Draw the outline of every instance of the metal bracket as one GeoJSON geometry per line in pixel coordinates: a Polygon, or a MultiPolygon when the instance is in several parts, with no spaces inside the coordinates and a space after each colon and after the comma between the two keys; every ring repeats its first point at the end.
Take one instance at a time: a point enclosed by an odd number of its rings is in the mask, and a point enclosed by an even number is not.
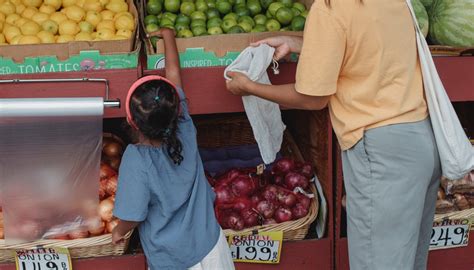
{"type": "Polygon", "coordinates": [[[104,107],[113,108],[120,108],[121,103],[119,99],[113,100],[109,99],[109,83],[107,79],[93,78],[72,78],[68,79],[16,79],[4,80],[0,80],[0,84],[6,84],[29,83],[34,83],[67,82],[101,82],[105,84],[105,92],[104,107]]]}

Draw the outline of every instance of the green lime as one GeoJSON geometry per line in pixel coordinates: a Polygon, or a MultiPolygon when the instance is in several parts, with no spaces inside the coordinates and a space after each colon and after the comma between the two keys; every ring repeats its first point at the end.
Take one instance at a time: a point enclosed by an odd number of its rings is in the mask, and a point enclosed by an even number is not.
{"type": "Polygon", "coordinates": [[[184,29],[182,30],[177,33],[177,37],[180,38],[188,38],[193,37],[193,32],[191,30],[187,29],[184,29]]]}
{"type": "Polygon", "coordinates": [[[304,29],[306,19],[304,17],[300,16],[295,16],[297,17],[294,17],[291,23],[291,29],[294,31],[303,31],[304,29]]]}
{"type": "Polygon", "coordinates": [[[290,27],[286,26],[288,27],[284,27],[279,30],[282,32],[291,31],[290,27]]]}
{"type": "Polygon", "coordinates": [[[247,8],[246,6],[240,5],[238,6],[234,6],[234,11],[239,17],[244,16],[250,16],[250,12],[247,8]]]}
{"type": "Polygon", "coordinates": [[[301,13],[301,11],[300,10],[293,7],[292,6],[291,10],[293,14],[294,18],[295,16],[299,16],[301,13]]]}
{"type": "Polygon", "coordinates": [[[251,25],[252,29],[254,27],[256,23],[254,21],[250,16],[244,16],[240,17],[238,21],[239,23],[244,22],[245,22],[251,25]]]}
{"type": "Polygon", "coordinates": [[[238,23],[238,27],[239,26],[247,33],[249,33],[252,29],[253,28],[251,24],[245,21],[238,23]]]}
{"type": "Polygon", "coordinates": [[[297,9],[301,12],[300,13],[305,11],[306,9],[305,5],[299,2],[294,2],[292,7],[297,9]]]}
{"type": "Polygon", "coordinates": [[[282,25],[286,25],[290,24],[293,18],[293,13],[290,8],[284,7],[283,7],[279,9],[278,10],[276,14],[276,18],[282,25]]]}
{"type": "Polygon", "coordinates": [[[238,25],[236,25],[232,27],[228,30],[228,32],[226,33],[231,34],[245,33],[244,29],[240,26],[238,25]]]}
{"type": "Polygon", "coordinates": [[[208,34],[210,35],[214,35],[223,34],[223,30],[218,26],[213,27],[209,28],[208,29],[208,34]]]}
{"type": "Polygon", "coordinates": [[[208,29],[214,27],[220,27],[222,23],[222,19],[218,18],[213,18],[207,21],[207,27],[208,29]]]}
{"type": "Polygon", "coordinates": [[[156,45],[159,39],[158,37],[154,36],[150,38],[150,41],[153,47],[156,49],[156,45]]]}
{"type": "Polygon", "coordinates": [[[168,26],[170,25],[174,25],[174,22],[168,18],[164,17],[160,20],[160,27],[168,26]]]}
{"type": "Polygon", "coordinates": [[[271,16],[270,10],[267,10],[265,14],[265,16],[269,19],[270,19],[274,18],[272,14],[271,16]]]}
{"type": "Polygon", "coordinates": [[[291,8],[293,5],[293,0],[277,0],[285,6],[289,8],[291,8]]]}
{"type": "Polygon", "coordinates": [[[277,20],[273,19],[269,19],[266,23],[265,25],[267,30],[271,32],[274,31],[279,31],[281,27],[280,23],[277,20]]]}
{"type": "Polygon", "coordinates": [[[251,33],[252,32],[266,32],[267,30],[265,26],[266,25],[258,24],[252,29],[251,33]]]}
{"type": "Polygon", "coordinates": [[[254,16],[261,13],[262,12],[262,8],[258,0],[247,1],[247,7],[250,12],[252,16],[254,16]]]}
{"type": "Polygon", "coordinates": [[[191,21],[191,20],[188,16],[181,14],[179,14],[176,19],[175,24],[182,24],[186,25],[190,26],[189,25],[191,21]]]}
{"type": "Polygon", "coordinates": [[[209,8],[216,8],[216,3],[214,2],[207,2],[208,9],[209,8]]]}
{"type": "Polygon", "coordinates": [[[192,21],[195,20],[200,19],[204,20],[207,20],[207,17],[205,13],[201,11],[195,11],[191,14],[190,18],[191,16],[192,21]]]}
{"type": "Polygon", "coordinates": [[[270,4],[274,2],[273,0],[259,0],[260,3],[263,9],[269,9],[267,8],[271,5],[270,4]]]}
{"type": "Polygon", "coordinates": [[[223,17],[223,20],[230,19],[232,19],[236,21],[238,20],[238,18],[237,14],[236,14],[232,12],[227,14],[223,17]]]}
{"type": "Polygon", "coordinates": [[[236,1],[237,0],[228,0],[228,1],[233,7],[235,5],[236,1]]]}
{"type": "Polygon", "coordinates": [[[183,14],[189,16],[196,10],[195,4],[191,2],[183,2],[180,7],[180,11],[182,15],[183,14]]]}
{"type": "Polygon", "coordinates": [[[230,13],[232,10],[232,5],[227,1],[220,1],[216,3],[216,7],[220,14],[224,15],[230,13]]]}
{"type": "Polygon", "coordinates": [[[235,2],[234,1],[234,6],[236,6],[241,5],[246,6],[246,0],[234,0],[235,2]]]}
{"type": "Polygon", "coordinates": [[[175,30],[179,32],[179,31],[187,29],[189,29],[189,26],[185,24],[182,24],[179,23],[175,24],[175,30]]]}
{"type": "Polygon", "coordinates": [[[156,24],[150,24],[146,25],[146,32],[149,33],[154,32],[159,30],[159,26],[156,24]]]}
{"type": "Polygon", "coordinates": [[[275,2],[271,4],[270,5],[268,9],[271,15],[274,16],[275,16],[277,11],[281,8],[285,6],[281,3],[279,2],[275,2]]]}
{"type": "Polygon", "coordinates": [[[195,7],[196,5],[196,10],[200,11],[205,12],[208,10],[208,5],[206,1],[204,0],[198,0],[197,2],[196,0],[195,7]]]}
{"type": "Polygon", "coordinates": [[[162,3],[160,2],[155,1],[153,2],[148,2],[146,6],[147,12],[147,14],[152,15],[158,15],[162,10],[162,3]]]}
{"type": "Polygon", "coordinates": [[[181,3],[185,2],[189,2],[194,3],[194,0],[181,0],[181,3]]]}
{"type": "Polygon", "coordinates": [[[154,24],[158,25],[159,23],[159,22],[158,18],[154,15],[147,15],[144,19],[144,21],[145,25],[154,24]]]}
{"type": "Polygon", "coordinates": [[[232,27],[237,25],[237,21],[233,19],[224,19],[221,25],[221,27],[225,33],[229,33],[228,32],[232,27]]]}
{"type": "Polygon", "coordinates": [[[196,19],[198,20],[192,20],[190,25],[191,29],[193,29],[197,27],[202,27],[206,28],[206,21],[201,19],[196,19]]]}
{"type": "Polygon", "coordinates": [[[259,25],[257,24],[264,25],[266,23],[267,19],[267,17],[265,15],[261,14],[257,14],[253,19],[256,24],[259,25]]]}
{"type": "Polygon", "coordinates": [[[176,13],[180,10],[180,6],[181,4],[180,0],[164,0],[164,6],[166,11],[176,13]]]}
{"type": "Polygon", "coordinates": [[[198,27],[194,27],[192,30],[194,36],[202,36],[207,35],[207,32],[206,27],[202,26],[196,26],[198,27]]]}
{"type": "Polygon", "coordinates": [[[218,10],[219,9],[213,8],[209,8],[206,13],[207,17],[208,20],[214,18],[220,18],[220,14],[218,10]]]}
{"type": "Polygon", "coordinates": [[[302,12],[301,13],[300,15],[305,18],[307,18],[308,12],[308,10],[306,10],[302,12]]]}
{"type": "Polygon", "coordinates": [[[165,12],[164,14],[163,12],[162,18],[166,18],[172,21],[173,23],[173,25],[176,21],[178,16],[176,14],[169,12],[165,12]]]}

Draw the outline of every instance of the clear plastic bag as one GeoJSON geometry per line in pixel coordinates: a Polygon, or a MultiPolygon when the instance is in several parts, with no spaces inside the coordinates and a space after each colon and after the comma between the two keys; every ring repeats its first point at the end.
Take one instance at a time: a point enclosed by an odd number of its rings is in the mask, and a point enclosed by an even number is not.
{"type": "Polygon", "coordinates": [[[87,232],[87,227],[97,214],[99,169],[102,139],[103,98],[75,98],[72,99],[0,99],[0,196],[3,208],[5,237],[8,244],[31,241],[43,238],[61,239],[66,235],[80,235],[81,230],[87,232]]]}

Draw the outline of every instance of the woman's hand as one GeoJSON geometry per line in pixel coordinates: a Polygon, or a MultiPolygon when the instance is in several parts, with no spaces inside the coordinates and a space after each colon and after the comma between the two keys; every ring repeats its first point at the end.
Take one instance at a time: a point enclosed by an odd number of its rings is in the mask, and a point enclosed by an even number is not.
{"type": "Polygon", "coordinates": [[[293,36],[279,36],[275,37],[271,37],[249,44],[252,46],[258,46],[262,44],[266,44],[276,49],[274,55],[275,60],[279,60],[283,58],[292,52],[296,53],[300,53],[302,48],[303,40],[301,37],[293,36]]]}
{"type": "Polygon", "coordinates": [[[250,95],[249,91],[250,87],[253,82],[244,74],[240,72],[227,72],[227,77],[228,75],[231,79],[226,81],[226,86],[229,91],[235,95],[241,95],[239,96],[250,95]]]}
{"type": "Polygon", "coordinates": [[[117,228],[117,226],[113,229],[112,234],[112,243],[114,244],[118,244],[124,241],[125,237],[125,235],[121,234],[117,228]]]}

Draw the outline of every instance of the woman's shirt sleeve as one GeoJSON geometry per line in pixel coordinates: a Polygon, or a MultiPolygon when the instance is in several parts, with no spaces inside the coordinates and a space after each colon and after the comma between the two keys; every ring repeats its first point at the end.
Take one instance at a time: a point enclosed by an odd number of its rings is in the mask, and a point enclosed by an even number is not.
{"type": "MultiPolygon", "coordinates": [[[[303,45],[297,68],[295,89],[300,93],[313,96],[326,96],[335,94],[337,87],[337,83],[344,57],[346,45],[346,34],[341,24],[333,16],[328,10],[324,10],[315,3],[312,7],[310,11],[306,22],[303,45]]],[[[325,5],[323,0],[321,4],[325,5]]]]}
{"type": "Polygon", "coordinates": [[[128,146],[123,156],[119,171],[118,186],[115,201],[114,216],[122,220],[140,222],[145,220],[147,216],[150,199],[150,191],[147,182],[147,176],[144,170],[144,162],[140,154],[136,148],[132,146],[128,146]]]}

